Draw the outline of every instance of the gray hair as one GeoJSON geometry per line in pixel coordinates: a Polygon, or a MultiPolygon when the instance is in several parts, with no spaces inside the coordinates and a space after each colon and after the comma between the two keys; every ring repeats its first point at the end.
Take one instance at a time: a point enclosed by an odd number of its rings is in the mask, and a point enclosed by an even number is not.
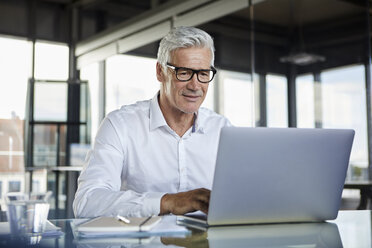
{"type": "Polygon", "coordinates": [[[214,66],[214,45],[212,37],[209,34],[202,30],[194,27],[186,27],[180,26],[182,27],[177,27],[172,29],[160,42],[157,56],[157,60],[164,68],[166,65],[166,63],[170,61],[171,56],[171,52],[179,48],[199,47],[203,47],[211,49],[211,65],[214,66]]]}

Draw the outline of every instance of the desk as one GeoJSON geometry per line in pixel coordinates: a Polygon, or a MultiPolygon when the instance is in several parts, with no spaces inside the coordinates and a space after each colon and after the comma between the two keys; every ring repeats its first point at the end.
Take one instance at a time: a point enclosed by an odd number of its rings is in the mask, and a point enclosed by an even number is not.
{"type": "Polygon", "coordinates": [[[370,200],[372,200],[372,180],[352,180],[350,181],[346,181],[344,187],[346,189],[359,189],[360,191],[360,202],[357,208],[358,210],[362,210],[367,209],[368,198],[370,200]]]}
{"type": "MultiPolygon", "coordinates": [[[[258,225],[223,227],[219,227],[211,228],[207,231],[192,230],[192,234],[184,237],[152,237],[148,239],[106,239],[102,240],[86,239],[82,241],[75,240],[71,231],[70,224],[71,220],[55,220],[51,222],[61,227],[66,234],[58,238],[54,238],[42,239],[40,243],[31,247],[89,247],[93,248],[106,247],[210,247],[289,247],[293,246],[297,247],[356,247],[363,248],[371,247],[371,211],[367,210],[358,211],[340,211],[337,219],[329,222],[312,224],[306,223],[302,224],[258,225]],[[309,229],[309,225],[314,227],[309,229]]],[[[7,245],[5,240],[0,240],[0,246],[7,245]]]]}

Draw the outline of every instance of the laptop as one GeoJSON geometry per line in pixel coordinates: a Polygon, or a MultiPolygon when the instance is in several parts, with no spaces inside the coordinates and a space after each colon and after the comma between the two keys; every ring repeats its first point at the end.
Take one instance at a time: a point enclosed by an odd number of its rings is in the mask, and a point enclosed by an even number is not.
{"type": "Polygon", "coordinates": [[[178,218],[183,224],[209,226],[247,224],[305,222],[317,222],[336,219],[341,201],[341,197],[346,176],[355,130],[343,129],[312,129],[290,128],[261,128],[225,127],[221,131],[213,183],[209,206],[208,215],[202,214],[189,214],[178,218]]]}

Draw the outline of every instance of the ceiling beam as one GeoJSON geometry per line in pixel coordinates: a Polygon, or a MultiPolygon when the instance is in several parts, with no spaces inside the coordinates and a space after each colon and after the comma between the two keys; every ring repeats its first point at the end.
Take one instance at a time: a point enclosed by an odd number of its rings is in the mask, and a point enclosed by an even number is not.
{"type": "Polygon", "coordinates": [[[78,56],[93,50],[136,32],[140,30],[151,26],[167,19],[171,18],[173,16],[201,5],[206,3],[211,0],[190,0],[186,1],[182,0],[174,0],[161,5],[155,8],[137,16],[129,20],[119,24],[114,27],[97,34],[86,40],[77,43],[75,55],[78,56]]]}
{"type": "Polygon", "coordinates": [[[248,7],[250,3],[246,0],[222,1],[220,0],[201,7],[195,10],[176,17],[174,19],[174,26],[196,26],[207,22],[216,19],[234,12],[248,7]]]}
{"type": "Polygon", "coordinates": [[[249,1],[254,4],[265,0],[248,1],[250,0],[235,0],[231,1],[221,0],[192,0],[184,1],[174,0],[160,6],[122,23],[111,29],[102,32],[87,40],[78,43],[75,54],[78,58],[78,63],[79,69],[88,62],[103,60],[112,55],[115,48],[117,53],[122,53],[130,51],[160,39],[174,26],[178,26],[182,25],[189,26],[196,26],[202,24],[245,8],[249,6],[249,1]],[[103,53],[107,50],[107,54],[103,53]]]}
{"type": "Polygon", "coordinates": [[[109,16],[113,16],[127,19],[133,16],[139,15],[145,11],[144,9],[141,9],[137,7],[129,6],[124,6],[120,4],[108,2],[104,4],[98,8],[96,9],[98,10],[106,12],[109,16]]]}
{"type": "Polygon", "coordinates": [[[75,7],[79,7],[86,8],[94,6],[108,1],[109,0],[75,0],[77,1],[73,1],[70,5],[69,3],[69,7],[73,8],[75,7]]]}

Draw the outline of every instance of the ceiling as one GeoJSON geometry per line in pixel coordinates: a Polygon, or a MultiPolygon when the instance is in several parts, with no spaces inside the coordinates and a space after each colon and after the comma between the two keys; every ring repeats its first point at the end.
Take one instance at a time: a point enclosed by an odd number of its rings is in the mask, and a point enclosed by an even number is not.
{"type": "MultiPolygon", "coordinates": [[[[254,28],[257,53],[270,52],[277,62],[280,57],[304,46],[311,51],[328,53],[327,49],[331,46],[345,45],[351,48],[360,43],[360,39],[365,39],[367,27],[367,3],[371,5],[371,0],[251,0],[256,3],[253,7],[253,16],[250,8],[244,8],[232,13],[199,25],[215,37],[217,48],[221,58],[219,62],[222,66],[246,70],[247,60],[236,58],[244,51],[245,55],[249,53],[248,44],[252,37],[252,32],[254,28]],[[228,52],[219,48],[229,46],[228,52]],[[251,18],[255,22],[250,22],[251,18]]],[[[79,43],[87,41],[124,25],[141,16],[161,10],[166,6],[181,4],[192,0],[65,0],[0,0],[0,34],[19,36],[31,39],[38,39],[70,43],[74,40],[79,43]],[[74,14],[77,29],[73,30],[71,21],[74,14]]],[[[134,51],[145,56],[156,56],[156,44],[150,44],[134,51]]],[[[209,0],[201,0],[205,5],[217,1],[209,0]]],[[[231,3],[239,0],[221,0],[231,3]]],[[[205,15],[210,14],[206,10],[205,15]]]]}
{"type": "MultiPolygon", "coordinates": [[[[41,22],[48,21],[48,18],[43,19],[39,14],[43,14],[47,17],[49,13],[64,18],[68,18],[69,12],[74,7],[78,8],[81,28],[79,40],[85,39],[93,35],[146,12],[160,7],[166,3],[173,2],[181,2],[177,0],[72,0],[2,0],[0,4],[0,21],[9,23],[16,22],[22,22],[23,18],[17,19],[22,15],[32,18],[32,8],[34,8],[34,14],[41,22]]],[[[254,19],[259,22],[275,25],[282,27],[304,26],[357,15],[363,15],[366,1],[361,0],[266,0],[258,3],[254,7],[254,19]]],[[[249,9],[247,7],[228,16],[237,19],[236,26],[240,26],[238,22],[250,19],[249,9]]]]}
{"type": "MultiPolygon", "coordinates": [[[[308,25],[330,21],[351,16],[363,14],[364,8],[351,1],[335,0],[291,0],[275,0],[273,1],[265,1],[255,6],[255,20],[281,26],[288,27],[292,25],[308,25]]],[[[247,14],[247,10],[240,11],[234,15],[244,18],[247,14]]]]}

